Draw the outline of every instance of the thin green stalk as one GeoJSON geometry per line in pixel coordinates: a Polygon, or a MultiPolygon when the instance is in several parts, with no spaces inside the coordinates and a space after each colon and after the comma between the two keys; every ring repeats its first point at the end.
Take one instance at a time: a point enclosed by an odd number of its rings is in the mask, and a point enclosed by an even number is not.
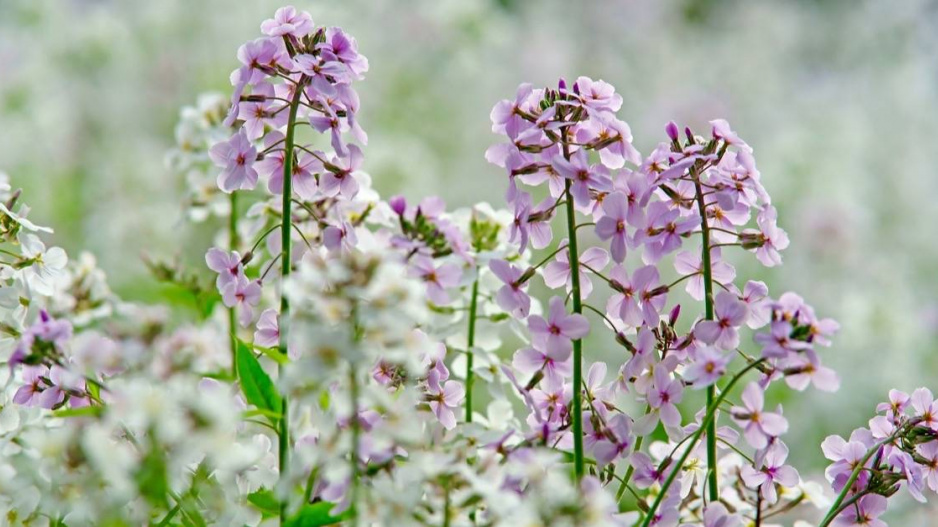
{"type": "MultiPolygon", "coordinates": [[[[706,206],[703,191],[699,179],[699,175],[695,174],[695,179],[696,198],[701,219],[702,245],[702,268],[705,293],[705,319],[710,321],[714,319],[712,270],[711,261],[710,232],[706,214],[706,206]]],[[[717,419],[713,419],[707,429],[707,449],[708,483],[709,498],[712,503],[719,500],[716,424],[717,419]]],[[[713,404],[715,397],[715,385],[709,385],[706,394],[708,408],[713,404]]]]}
{"type": "Polygon", "coordinates": [[[728,383],[712,404],[708,405],[707,412],[698,430],[694,433],[679,460],[673,464],[673,468],[664,482],[659,493],[645,515],[640,527],[648,527],[662,501],[696,445],[705,431],[714,420],[718,406],[728,395],[733,387],[746,373],[762,364],[763,358],[749,364],[737,373],[728,383]]]}
{"type": "MultiPolygon", "coordinates": [[[[575,477],[578,482],[585,474],[583,447],[582,420],[582,341],[578,339],[573,341],[573,428],[575,477]]],[[[572,195],[570,190],[571,182],[568,178],[565,183],[567,222],[569,237],[569,259],[571,271],[573,312],[577,314],[582,314],[582,305],[580,285],[580,275],[575,213],[572,195]]],[[[564,149],[566,157],[569,157],[565,144],[564,149]]]]}
{"type": "Polygon", "coordinates": [[[359,468],[359,446],[361,433],[359,419],[358,415],[359,411],[358,401],[359,397],[359,392],[358,381],[354,365],[350,363],[349,368],[351,415],[350,423],[352,435],[352,442],[350,456],[351,477],[350,488],[350,510],[352,514],[353,521],[353,525],[358,525],[358,502],[360,471],[359,468]]]}
{"type": "MultiPolygon", "coordinates": [[[[630,464],[627,469],[616,495],[616,502],[620,501],[634,473],[634,466],[630,464]]],[[[644,436],[639,436],[632,451],[635,452],[639,452],[643,444],[644,436]]],[[[647,415],[651,409],[651,405],[647,405],[644,414],[647,415]]]]}
{"type": "MultiPolygon", "coordinates": [[[[285,139],[281,233],[281,291],[279,325],[280,329],[279,342],[279,350],[283,356],[288,356],[289,305],[285,289],[285,282],[291,270],[291,235],[292,219],[291,215],[292,193],[292,178],[294,155],[294,136],[297,113],[304,86],[302,82],[296,88],[291,104],[285,139]]],[[[289,450],[290,446],[289,429],[289,399],[284,395],[282,399],[281,416],[279,422],[278,445],[278,466],[280,477],[283,478],[289,466],[289,450]]],[[[279,509],[280,525],[285,524],[287,517],[287,500],[282,500],[279,509]]],[[[283,375],[283,365],[278,363],[278,374],[283,375]]]]}
{"type": "MultiPolygon", "coordinates": [[[[230,212],[228,225],[229,247],[229,251],[238,251],[240,243],[237,228],[237,191],[233,191],[229,196],[230,212]]],[[[237,349],[237,318],[234,306],[228,309],[228,320],[230,336],[231,372],[233,379],[237,379],[238,374],[236,357],[237,349]]]]}
{"type": "Polygon", "coordinates": [[[839,494],[829,509],[823,520],[818,527],[827,527],[844,509],[842,505],[847,495],[870,459],[885,445],[895,440],[898,436],[907,431],[908,423],[897,429],[893,434],[877,443],[871,448],[867,452],[856,466],[839,494]]]}
{"type": "Polygon", "coordinates": [[[473,412],[473,394],[474,374],[473,370],[474,364],[474,356],[473,349],[475,337],[475,329],[477,314],[477,307],[479,283],[478,278],[473,283],[468,317],[467,346],[466,394],[465,399],[465,419],[467,423],[471,423],[473,412]]]}

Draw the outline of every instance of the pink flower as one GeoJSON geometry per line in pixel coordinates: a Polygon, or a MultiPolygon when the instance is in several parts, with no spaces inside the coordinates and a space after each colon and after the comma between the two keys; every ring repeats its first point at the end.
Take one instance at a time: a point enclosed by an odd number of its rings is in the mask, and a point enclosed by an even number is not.
{"type": "Polygon", "coordinates": [[[24,384],[17,389],[12,399],[14,403],[25,406],[33,406],[39,404],[39,396],[47,386],[42,379],[50,374],[47,367],[41,366],[27,366],[22,369],[22,375],[24,384]]]}
{"type": "Polygon", "coordinates": [[[628,458],[628,462],[634,469],[633,476],[633,480],[637,488],[642,489],[647,488],[657,483],[662,484],[668,472],[667,469],[663,470],[659,470],[659,465],[653,462],[649,456],[643,452],[635,452],[628,458]]]}
{"type": "Polygon", "coordinates": [[[515,353],[512,364],[519,372],[529,375],[533,375],[541,370],[549,382],[562,380],[572,374],[572,363],[570,359],[570,353],[563,350],[548,352],[542,351],[534,347],[527,347],[519,350],[515,353]]]}
{"type": "Polygon", "coordinates": [[[801,353],[789,355],[780,366],[784,370],[786,384],[795,390],[802,391],[812,382],[816,388],[823,391],[831,392],[838,391],[840,384],[839,377],[833,369],[823,366],[816,352],[810,348],[801,353]]]}
{"type": "Polygon", "coordinates": [[[250,190],[256,187],[258,175],[253,166],[257,157],[257,150],[248,138],[243,127],[227,141],[218,143],[211,147],[208,155],[217,166],[223,167],[223,171],[218,175],[217,182],[220,189],[227,193],[237,190],[250,190]]]}
{"type": "Polygon", "coordinates": [[[612,258],[615,262],[620,263],[625,259],[629,243],[629,236],[626,228],[628,213],[628,198],[622,192],[615,192],[603,198],[602,207],[604,215],[596,223],[596,234],[602,241],[610,241],[610,250],[612,258]]]}
{"type": "Polygon", "coordinates": [[[571,193],[577,207],[584,209],[589,207],[591,199],[590,190],[609,192],[612,188],[612,183],[606,168],[601,165],[590,165],[586,151],[581,149],[572,155],[570,160],[565,159],[562,155],[555,156],[552,160],[552,167],[564,178],[571,180],[571,193]]]}
{"type": "Polygon", "coordinates": [[[208,267],[217,273],[216,286],[219,292],[223,292],[226,286],[244,276],[242,260],[241,256],[236,251],[228,252],[212,247],[206,254],[205,259],[208,267]]]}
{"type": "Polygon", "coordinates": [[[776,225],[777,213],[774,207],[768,205],[757,217],[758,230],[747,229],[739,236],[744,248],[754,250],[759,261],[767,267],[772,267],[783,263],[779,252],[789,246],[789,239],[787,233],[776,225]]]}
{"type": "Polygon", "coordinates": [[[665,367],[656,367],[654,373],[654,380],[647,394],[648,405],[659,414],[662,423],[669,428],[675,428],[681,426],[681,415],[676,405],[682,400],[683,390],[681,382],[677,379],[672,379],[670,374],[665,367]]]}
{"type": "Polygon", "coordinates": [[[687,368],[684,372],[683,376],[685,380],[693,384],[693,389],[700,389],[713,384],[725,374],[727,366],[732,359],[732,355],[727,355],[712,347],[703,347],[697,349],[694,355],[694,360],[687,368]]]}
{"type": "Polygon", "coordinates": [[[442,425],[448,430],[455,428],[456,424],[455,412],[452,410],[459,407],[465,395],[465,390],[462,384],[453,380],[447,380],[441,387],[439,373],[435,370],[431,370],[428,375],[427,382],[427,400],[432,411],[436,416],[442,425]]]}
{"type": "Polygon", "coordinates": [[[261,286],[258,280],[250,280],[244,276],[240,276],[235,280],[227,284],[222,291],[222,301],[226,307],[233,307],[237,309],[239,322],[242,327],[246,327],[250,324],[253,317],[253,307],[259,303],[261,294],[261,286]]]}
{"type": "Polygon", "coordinates": [[[719,348],[725,350],[735,350],[739,344],[739,336],[737,328],[746,322],[748,315],[748,310],[745,303],[741,302],[734,294],[722,290],[716,297],[714,305],[714,320],[703,320],[697,323],[694,329],[694,336],[706,344],[714,344],[719,348]]]}
{"type": "Polygon", "coordinates": [[[358,240],[355,228],[349,223],[345,221],[341,221],[338,225],[330,225],[325,228],[322,235],[323,245],[328,249],[332,251],[339,250],[346,252],[351,251],[356,245],[358,240]]]}
{"type": "Polygon", "coordinates": [[[875,494],[870,494],[859,499],[856,506],[847,507],[844,511],[833,520],[830,527],[887,527],[886,523],[878,519],[886,510],[887,506],[887,499],[883,496],[875,494]]]}
{"type": "Polygon", "coordinates": [[[549,354],[556,357],[567,355],[572,351],[572,340],[578,340],[586,336],[589,332],[589,323],[584,316],[577,314],[567,314],[563,299],[557,296],[550,298],[548,320],[535,314],[528,318],[528,324],[532,339],[537,344],[549,354]]]}
{"type": "Polygon", "coordinates": [[[273,18],[264,21],[261,25],[261,30],[265,35],[277,37],[286,35],[290,35],[298,39],[308,35],[314,29],[314,25],[310,15],[304,11],[297,11],[295,7],[291,6],[287,6],[277,9],[273,18]]]}
{"type": "Polygon", "coordinates": [[[736,133],[732,131],[728,122],[723,119],[718,119],[710,121],[712,128],[712,136],[716,139],[721,139],[728,144],[735,146],[747,151],[751,151],[751,149],[744,141],[740,139],[736,133]]]}
{"type": "Polygon", "coordinates": [[[613,416],[608,422],[605,438],[597,442],[593,447],[593,451],[598,466],[603,466],[620,457],[627,455],[631,450],[634,440],[631,430],[632,421],[627,415],[619,413],[613,416]]]}
{"type": "Polygon", "coordinates": [[[280,335],[279,331],[278,312],[274,309],[270,308],[263,311],[258,320],[257,324],[257,328],[254,335],[254,344],[259,346],[271,348],[278,345],[280,335]]]}
{"type": "Polygon", "coordinates": [[[445,305],[451,301],[445,289],[454,287],[458,285],[462,272],[457,264],[445,263],[437,267],[432,259],[426,256],[418,255],[413,259],[410,269],[411,275],[422,279],[427,284],[427,295],[430,301],[438,305],[445,305]]]}
{"type": "Polygon", "coordinates": [[[742,394],[743,407],[732,407],[731,412],[732,417],[741,428],[747,441],[753,448],[760,449],[765,448],[770,439],[777,437],[785,433],[788,428],[788,423],[782,415],[763,411],[764,401],[764,395],[762,390],[756,382],[751,382],[744,390],[742,394]]]}
{"type": "Polygon", "coordinates": [[[526,318],[530,312],[531,299],[524,290],[524,285],[520,281],[524,273],[521,269],[501,259],[493,259],[489,264],[490,269],[504,285],[500,288],[496,295],[496,301],[499,306],[514,317],[521,319],[526,318]]]}
{"type": "Polygon", "coordinates": [[[929,488],[938,493],[938,441],[930,441],[930,442],[916,446],[916,451],[926,461],[923,465],[924,469],[924,478],[929,488]]]}
{"type": "MultiPolygon", "coordinates": [[[[674,265],[675,269],[682,276],[693,276],[688,279],[685,289],[690,296],[696,300],[703,301],[705,291],[701,255],[700,251],[691,252],[687,251],[681,251],[675,255],[674,265]]],[[[736,276],[736,272],[734,267],[721,259],[719,249],[711,250],[711,276],[714,282],[723,285],[730,285],[736,276]]]]}
{"type": "Polygon", "coordinates": [[[725,506],[719,502],[712,502],[706,505],[703,517],[703,527],[742,527],[742,521],[738,515],[729,513],[725,506]]]}
{"type": "Polygon", "coordinates": [[[658,270],[655,266],[649,265],[637,269],[630,279],[624,267],[618,265],[613,267],[609,275],[616,293],[611,296],[607,304],[607,312],[617,314],[620,320],[629,326],[636,327],[643,323],[651,327],[656,327],[660,321],[660,310],[665,306],[667,295],[667,290],[659,287],[660,280],[658,270]]]}
{"type": "MultiPolygon", "coordinates": [[[[581,299],[589,297],[593,287],[590,277],[591,269],[597,272],[601,272],[609,262],[609,255],[604,249],[597,247],[591,247],[578,256],[580,264],[579,270],[580,288],[581,299]]],[[[572,274],[569,262],[569,252],[565,250],[558,253],[555,260],[546,265],[543,272],[544,283],[549,287],[555,289],[566,285],[568,292],[572,290],[572,274]]],[[[566,245],[568,241],[564,240],[561,245],[566,245]]]]}
{"type": "Polygon", "coordinates": [[[935,400],[930,390],[926,388],[919,388],[911,394],[910,402],[912,407],[914,416],[921,418],[921,424],[934,430],[938,430],[938,401],[935,400]]]}
{"type": "Polygon", "coordinates": [[[361,150],[355,145],[348,145],[348,157],[339,157],[329,169],[320,177],[320,190],[326,197],[333,197],[340,195],[347,199],[353,199],[358,192],[359,186],[354,174],[362,166],[363,156],[361,150]]]}
{"type": "Polygon", "coordinates": [[[800,479],[797,471],[792,467],[784,464],[790,451],[782,442],[776,442],[768,447],[763,458],[762,467],[758,470],[748,464],[741,468],[741,477],[746,486],[750,488],[759,488],[760,493],[769,505],[776,503],[778,499],[775,485],[777,483],[785,487],[794,487],[799,483],[800,479]]]}

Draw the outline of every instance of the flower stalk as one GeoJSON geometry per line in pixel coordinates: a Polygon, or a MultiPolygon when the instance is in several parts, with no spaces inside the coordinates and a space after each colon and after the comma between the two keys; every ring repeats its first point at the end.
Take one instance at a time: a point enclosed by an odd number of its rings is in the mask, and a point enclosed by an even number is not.
{"type": "Polygon", "coordinates": [[[477,316],[477,309],[479,289],[479,281],[477,277],[473,283],[468,316],[467,343],[467,362],[465,380],[466,378],[465,417],[465,421],[471,424],[473,413],[474,355],[473,350],[475,338],[475,328],[477,316]]]}

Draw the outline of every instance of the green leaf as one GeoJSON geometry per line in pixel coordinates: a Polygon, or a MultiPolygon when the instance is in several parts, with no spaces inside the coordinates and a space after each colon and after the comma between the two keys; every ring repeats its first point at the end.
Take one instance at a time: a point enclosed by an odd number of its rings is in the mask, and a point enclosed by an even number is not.
{"type": "Polygon", "coordinates": [[[72,417],[95,417],[100,415],[105,407],[99,406],[86,406],[88,407],[70,408],[57,410],[52,413],[53,417],[59,417],[63,418],[72,417]]]}
{"type": "Polygon", "coordinates": [[[167,502],[167,495],[169,491],[165,458],[165,452],[157,445],[151,445],[143,460],[141,465],[135,476],[136,483],[141,494],[152,506],[165,506],[167,502]]]}
{"type": "Polygon", "coordinates": [[[266,517],[277,516],[279,513],[279,502],[272,491],[264,488],[262,488],[248,495],[248,502],[261,511],[263,516],[266,517]]]}
{"type": "MultiPolygon", "coordinates": [[[[238,374],[241,382],[241,387],[247,401],[261,410],[265,410],[279,415],[282,408],[282,399],[270,378],[263,369],[250,348],[243,342],[239,340],[236,354],[238,374]]],[[[275,425],[279,419],[268,417],[275,425]]]]}
{"type": "Polygon", "coordinates": [[[316,502],[318,503],[304,505],[296,515],[287,520],[283,527],[316,527],[333,525],[351,517],[351,509],[346,511],[337,516],[333,516],[329,513],[335,505],[328,502],[316,502]]]}

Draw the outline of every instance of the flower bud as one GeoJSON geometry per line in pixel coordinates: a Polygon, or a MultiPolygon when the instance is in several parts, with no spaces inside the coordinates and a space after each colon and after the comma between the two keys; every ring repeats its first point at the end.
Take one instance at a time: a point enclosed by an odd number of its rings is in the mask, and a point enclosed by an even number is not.
{"type": "Polygon", "coordinates": [[[240,263],[243,265],[247,265],[253,258],[253,252],[249,251],[245,253],[245,255],[241,258],[240,263]]]}
{"type": "Polygon", "coordinates": [[[565,79],[561,77],[558,82],[558,89],[561,91],[566,91],[567,89],[567,85],[565,79]]]}
{"type": "Polygon", "coordinates": [[[524,273],[520,276],[517,282],[518,285],[524,284],[534,276],[536,272],[536,270],[533,266],[526,269],[524,273]]]}
{"type": "Polygon", "coordinates": [[[388,202],[393,211],[398,215],[403,215],[406,209],[407,205],[406,198],[401,195],[395,195],[388,200],[388,202]]]}
{"type": "Polygon", "coordinates": [[[676,323],[681,311],[681,305],[677,304],[671,311],[669,315],[669,325],[673,327],[676,323]]]}
{"type": "Polygon", "coordinates": [[[677,142],[679,139],[679,131],[678,127],[674,121],[669,121],[666,126],[665,130],[668,136],[673,142],[677,142]]]}

